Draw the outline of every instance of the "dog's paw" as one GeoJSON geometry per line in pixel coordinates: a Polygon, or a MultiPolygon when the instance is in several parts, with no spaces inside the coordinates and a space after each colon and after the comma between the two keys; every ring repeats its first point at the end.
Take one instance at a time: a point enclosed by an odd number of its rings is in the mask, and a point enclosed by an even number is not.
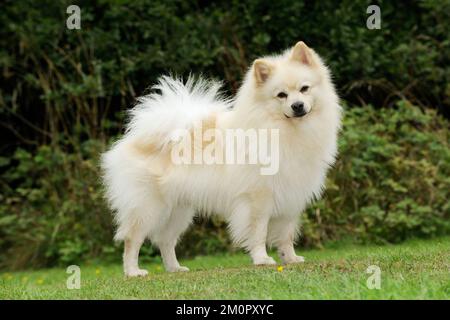
{"type": "Polygon", "coordinates": [[[136,269],[134,270],[133,270],[125,272],[125,276],[128,277],[144,277],[148,275],[148,271],[143,269],[136,269]]]}
{"type": "Polygon", "coordinates": [[[275,265],[276,263],[276,261],[271,257],[268,256],[266,257],[255,258],[253,262],[254,265],[275,265]]]}
{"type": "Polygon", "coordinates": [[[189,270],[190,269],[184,266],[176,266],[178,267],[168,268],[167,271],[170,272],[188,272],[189,270]]]}
{"type": "Polygon", "coordinates": [[[298,256],[296,255],[294,256],[282,259],[283,261],[283,263],[288,264],[302,263],[306,261],[305,260],[303,256],[298,256]]]}

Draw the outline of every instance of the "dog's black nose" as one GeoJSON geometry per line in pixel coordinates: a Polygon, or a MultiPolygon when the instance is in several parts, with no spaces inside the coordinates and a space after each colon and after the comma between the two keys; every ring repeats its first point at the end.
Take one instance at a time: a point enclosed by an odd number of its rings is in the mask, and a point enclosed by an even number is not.
{"type": "Polygon", "coordinates": [[[304,103],[302,102],[296,102],[292,104],[291,107],[293,109],[295,117],[300,117],[306,114],[304,107],[304,103]]]}

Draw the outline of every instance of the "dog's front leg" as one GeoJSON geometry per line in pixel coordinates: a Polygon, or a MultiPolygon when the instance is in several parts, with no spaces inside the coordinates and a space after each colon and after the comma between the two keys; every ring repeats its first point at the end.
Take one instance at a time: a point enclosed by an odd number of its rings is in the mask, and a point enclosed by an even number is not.
{"type": "Polygon", "coordinates": [[[278,217],[271,219],[269,226],[268,235],[268,239],[270,244],[275,244],[278,250],[278,253],[281,259],[284,264],[297,263],[304,262],[304,257],[300,256],[297,256],[294,247],[294,243],[298,233],[299,221],[299,217],[294,215],[295,216],[284,216],[278,217]]]}
{"type": "Polygon", "coordinates": [[[269,220],[273,210],[272,202],[267,199],[272,199],[271,195],[260,194],[259,192],[258,197],[241,197],[238,201],[233,214],[230,224],[233,238],[236,242],[241,244],[249,253],[255,265],[269,265],[276,264],[276,261],[267,254],[266,244],[269,220]]]}
{"type": "Polygon", "coordinates": [[[266,245],[267,240],[268,226],[270,218],[271,210],[266,208],[262,208],[259,212],[260,213],[256,212],[253,216],[248,242],[248,247],[250,255],[255,265],[270,265],[277,264],[275,260],[267,254],[266,245]]]}

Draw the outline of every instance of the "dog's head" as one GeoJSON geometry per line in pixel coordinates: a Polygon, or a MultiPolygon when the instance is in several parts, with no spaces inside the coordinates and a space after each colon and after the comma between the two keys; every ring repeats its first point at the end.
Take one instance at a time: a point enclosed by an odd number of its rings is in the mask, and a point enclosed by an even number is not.
{"type": "Polygon", "coordinates": [[[327,94],[331,85],[329,78],[328,71],[317,54],[304,43],[300,41],[292,48],[288,50],[283,54],[278,56],[271,56],[255,60],[250,71],[253,77],[254,88],[258,99],[264,105],[268,112],[277,117],[285,117],[291,119],[298,119],[306,116],[313,110],[318,107],[317,102],[319,95],[327,94]]]}

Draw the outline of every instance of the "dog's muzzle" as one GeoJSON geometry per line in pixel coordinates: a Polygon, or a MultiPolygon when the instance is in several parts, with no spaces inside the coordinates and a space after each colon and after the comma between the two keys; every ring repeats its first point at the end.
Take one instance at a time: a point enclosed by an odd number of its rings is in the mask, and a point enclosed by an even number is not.
{"type": "Polygon", "coordinates": [[[292,104],[291,107],[293,111],[293,117],[302,117],[307,114],[307,113],[304,107],[304,103],[302,102],[296,102],[292,104]]]}

